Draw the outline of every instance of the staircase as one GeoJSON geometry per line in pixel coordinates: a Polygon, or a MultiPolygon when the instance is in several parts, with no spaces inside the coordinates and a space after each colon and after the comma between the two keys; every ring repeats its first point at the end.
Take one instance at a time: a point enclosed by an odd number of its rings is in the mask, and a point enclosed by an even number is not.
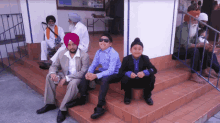
{"type": "MultiPolygon", "coordinates": [[[[107,112],[103,116],[98,119],[94,120],[89,117],[93,114],[94,109],[98,102],[99,85],[96,86],[96,89],[89,92],[89,101],[86,105],[73,107],[68,110],[70,116],[77,120],[80,123],[88,122],[91,123],[93,122],[98,123],[122,123],[126,122],[135,123],[148,123],[152,122],[159,123],[170,123],[177,122],[181,123],[204,122],[220,110],[220,93],[209,84],[198,84],[194,82],[188,80],[190,76],[190,70],[183,65],[178,61],[171,60],[171,56],[158,57],[160,58],[151,59],[151,61],[155,66],[158,70],[156,77],[155,88],[153,92],[152,98],[154,102],[154,106],[148,106],[142,98],[143,94],[142,90],[137,89],[133,89],[133,99],[130,105],[125,105],[123,101],[124,97],[124,91],[120,90],[121,86],[120,83],[111,84],[108,93],[106,97],[106,106],[107,112]]],[[[32,88],[43,96],[44,95],[45,81],[48,70],[43,70],[39,69],[37,62],[24,57],[21,61],[13,64],[10,68],[11,72],[17,76],[26,83],[32,88]]],[[[66,86],[62,87],[57,87],[56,94],[56,98],[59,106],[63,98],[66,90],[66,86]]],[[[10,59],[12,61],[20,58],[20,54],[17,52],[14,59],[13,55],[10,59]]],[[[217,79],[210,79],[213,84],[217,84],[217,79]]],[[[7,58],[3,60],[4,65],[8,66],[7,58]]],[[[21,52],[26,54],[24,47],[20,47],[21,52]]],[[[218,55],[218,59],[220,60],[220,55],[218,55]]],[[[40,107],[36,107],[36,111],[40,107]]]]}

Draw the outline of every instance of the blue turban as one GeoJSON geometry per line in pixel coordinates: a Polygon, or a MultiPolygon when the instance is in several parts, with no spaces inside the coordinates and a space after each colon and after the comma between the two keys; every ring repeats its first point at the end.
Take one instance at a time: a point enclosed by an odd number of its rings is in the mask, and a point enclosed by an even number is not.
{"type": "Polygon", "coordinates": [[[78,22],[81,21],[81,17],[76,13],[69,13],[68,15],[70,20],[74,22],[78,22]]]}

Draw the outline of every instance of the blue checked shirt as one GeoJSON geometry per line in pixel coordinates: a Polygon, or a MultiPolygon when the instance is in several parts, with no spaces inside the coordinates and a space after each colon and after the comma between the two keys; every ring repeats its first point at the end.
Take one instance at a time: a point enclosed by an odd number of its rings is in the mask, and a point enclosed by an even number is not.
{"type": "Polygon", "coordinates": [[[118,52],[116,51],[111,47],[109,47],[109,48],[103,51],[100,49],[96,52],[95,56],[91,65],[88,70],[88,72],[93,73],[94,73],[95,70],[98,65],[101,64],[102,66],[102,68],[99,68],[99,72],[100,70],[101,72],[97,74],[97,78],[99,79],[105,76],[109,76],[113,74],[118,74],[119,70],[120,66],[121,68],[121,63],[118,52]]]}

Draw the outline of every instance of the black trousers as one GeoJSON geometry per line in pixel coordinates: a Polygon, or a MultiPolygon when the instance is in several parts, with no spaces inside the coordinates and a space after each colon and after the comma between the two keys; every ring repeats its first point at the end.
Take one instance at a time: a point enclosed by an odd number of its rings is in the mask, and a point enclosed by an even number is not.
{"type": "Polygon", "coordinates": [[[152,93],[151,93],[154,88],[155,81],[155,77],[154,75],[152,76],[146,76],[142,78],[134,79],[131,78],[127,76],[124,76],[121,81],[122,83],[122,88],[124,89],[125,93],[125,95],[126,97],[131,99],[132,97],[132,88],[136,88],[141,89],[143,88],[144,94],[144,98],[146,99],[151,97],[152,93]]]}
{"type": "MultiPolygon", "coordinates": [[[[186,59],[191,59],[191,68],[192,68],[196,71],[200,71],[201,67],[202,59],[203,58],[202,70],[207,69],[205,68],[208,68],[206,67],[211,65],[211,61],[212,53],[207,51],[204,52],[204,58],[203,55],[203,50],[205,49],[201,48],[195,48],[197,49],[192,48],[188,49],[186,54],[186,49],[181,47],[180,50],[179,57],[181,60],[185,60],[185,55],[187,55],[186,59]],[[194,55],[195,53],[195,57],[194,55]]],[[[217,74],[219,71],[219,64],[217,59],[216,54],[213,54],[212,69],[214,69],[217,74]]],[[[175,56],[178,57],[178,52],[174,52],[176,53],[173,53],[173,59],[175,59],[174,55],[175,56]]],[[[192,71],[190,72],[194,73],[196,72],[192,71]]]]}
{"type": "MultiPolygon", "coordinates": [[[[106,101],[105,100],[106,95],[109,88],[109,84],[114,83],[116,83],[120,81],[121,79],[118,74],[112,74],[114,75],[106,76],[105,76],[99,79],[95,79],[96,84],[97,83],[101,83],[101,88],[100,86],[98,101],[98,105],[103,105],[101,106],[105,105],[106,101]]],[[[90,80],[87,80],[84,78],[81,83],[80,85],[81,91],[80,90],[81,95],[88,95],[88,88],[90,80]]],[[[96,70],[94,73],[94,74],[99,73],[101,72],[96,70]]]]}

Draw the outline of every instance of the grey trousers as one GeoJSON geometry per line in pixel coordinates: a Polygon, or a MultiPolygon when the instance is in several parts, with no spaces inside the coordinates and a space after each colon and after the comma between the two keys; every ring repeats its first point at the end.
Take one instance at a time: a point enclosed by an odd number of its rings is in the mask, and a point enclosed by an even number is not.
{"type": "MultiPolygon", "coordinates": [[[[79,91],[78,89],[78,85],[80,84],[81,79],[74,79],[68,83],[66,93],[64,97],[60,106],[60,110],[63,111],[67,111],[67,107],[66,109],[65,104],[76,98],[77,95],[79,91]]],[[[52,80],[50,74],[48,74],[46,78],[45,92],[44,95],[44,103],[47,104],[56,104],[55,98],[56,96],[56,84],[52,80]]]]}

